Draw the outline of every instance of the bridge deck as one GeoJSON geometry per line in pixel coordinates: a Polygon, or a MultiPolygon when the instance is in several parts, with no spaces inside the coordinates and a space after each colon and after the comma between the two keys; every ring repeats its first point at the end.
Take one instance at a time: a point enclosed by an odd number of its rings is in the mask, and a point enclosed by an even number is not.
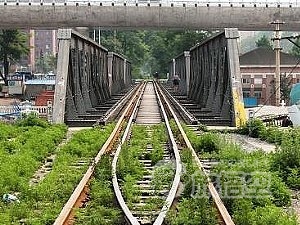
{"type": "Polygon", "coordinates": [[[152,82],[148,82],[146,86],[142,101],[137,115],[136,122],[138,124],[157,124],[161,122],[161,118],[158,104],[156,98],[153,84],[152,82]]]}

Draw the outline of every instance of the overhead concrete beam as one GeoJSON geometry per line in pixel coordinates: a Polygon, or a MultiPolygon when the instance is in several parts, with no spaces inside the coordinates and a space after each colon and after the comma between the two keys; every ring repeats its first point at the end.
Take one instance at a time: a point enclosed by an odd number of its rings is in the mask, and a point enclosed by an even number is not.
{"type": "Polygon", "coordinates": [[[132,6],[124,5],[120,6],[80,5],[49,5],[32,5],[24,4],[20,5],[10,4],[4,5],[4,2],[0,6],[0,28],[5,29],[28,28],[39,28],[48,29],[70,27],[94,27],[109,28],[113,29],[117,28],[130,29],[134,28],[139,29],[163,29],[167,28],[172,29],[198,29],[213,30],[234,27],[240,30],[274,30],[270,22],[277,20],[284,21],[285,23],[281,30],[299,30],[300,20],[300,7],[236,7],[224,6],[220,7],[214,6],[181,7],[159,6],[132,6]]]}

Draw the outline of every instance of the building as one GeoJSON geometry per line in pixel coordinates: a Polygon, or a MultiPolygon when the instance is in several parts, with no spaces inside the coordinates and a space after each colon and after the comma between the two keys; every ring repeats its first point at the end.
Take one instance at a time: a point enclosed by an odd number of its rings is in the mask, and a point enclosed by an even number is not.
{"type": "Polygon", "coordinates": [[[50,71],[40,71],[43,70],[43,64],[46,65],[45,58],[50,55],[55,56],[56,56],[57,52],[57,31],[55,30],[31,30],[29,31],[30,35],[29,43],[30,45],[30,52],[28,65],[34,73],[38,72],[42,72],[45,73],[50,71]]]}
{"type": "Polygon", "coordinates": [[[55,83],[55,79],[33,79],[31,80],[27,80],[25,83],[24,99],[26,99],[35,100],[35,104],[38,105],[46,105],[45,103],[49,100],[53,101],[54,95],[55,83]],[[40,99],[42,98],[43,100],[40,99]]]}
{"type": "MultiPolygon", "coordinates": [[[[257,48],[240,56],[240,69],[241,71],[243,95],[245,103],[245,106],[254,106],[259,104],[268,105],[275,105],[275,71],[276,67],[275,58],[275,51],[271,49],[263,48],[257,48]]],[[[282,94],[281,99],[285,101],[288,105],[289,99],[289,91],[293,84],[300,82],[300,64],[299,66],[300,59],[289,54],[282,52],[280,54],[280,63],[281,85],[286,90],[282,94]]]]}

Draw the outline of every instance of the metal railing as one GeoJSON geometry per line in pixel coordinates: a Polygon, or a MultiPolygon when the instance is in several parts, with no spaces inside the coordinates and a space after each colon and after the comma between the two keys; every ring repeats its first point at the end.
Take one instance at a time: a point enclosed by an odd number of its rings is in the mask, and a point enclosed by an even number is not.
{"type": "Polygon", "coordinates": [[[48,107],[46,106],[32,106],[29,108],[26,106],[18,106],[18,110],[16,107],[17,106],[10,105],[8,106],[0,106],[0,113],[5,114],[11,114],[21,112],[26,110],[27,109],[37,112],[39,116],[47,116],[48,114],[48,107]]]}

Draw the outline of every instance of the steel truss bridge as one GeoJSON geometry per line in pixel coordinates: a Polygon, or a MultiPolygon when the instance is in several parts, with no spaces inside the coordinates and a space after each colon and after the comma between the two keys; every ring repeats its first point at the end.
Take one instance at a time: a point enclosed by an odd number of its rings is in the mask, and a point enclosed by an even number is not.
{"type": "MultiPolygon", "coordinates": [[[[65,122],[72,125],[90,125],[101,122],[105,122],[113,118],[114,112],[122,109],[130,95],[131,91],[134,87],[131,80],[131,66],[129,61],[116,53],[110,52],[90,39],[70,29],[61,29],[58,33],[59,46],[57,74],[53,112],[53,120],[56,124],[65,122]],[[124,96],[125,91],[129,95],[124,96]]],[[[240,78],[239,61],[237,45],[238,29],[226,29],[225,31],[211,37],[178,57],[173,59],[170,65],[170,81],[175,73],[179,74],[182,80],[180,89],[181,93],[173,98],[173,104],[177,105],[182,104],[179,111],[186,110],[192,112],[188,122],[192,123],[198,120],[205,124],[214,124],[236,126],[246,119],[244,115],[240,78]]]]}
{"type": "MultiPolygon", "coordinates": [[[[245,119],[242,102],[238,50],[237,46],[238,30],[274,30],[270,23],[275,21],[282,22],[281,30],[298,30],[300,19],[300,2],[283,0],[273,2],[265,1],[261,2],[253,1],[158,1],[100,1],[32,0],[1,0],[0,5],[0,28],[47,28],[96,27],[116,29],[147,29],[151,28],[162,29],[193,29],[220,30],[219,34],[212,37],[172,60],[170,64],[170,80],[177,72],[181,77],[181,96],[174,96],[173,100],[176,105],[182,104],[182,109],[187,108],[194,113],[197,120],[209,124],[216,120],[218,124],[235,126],[245,119]]],[[[71,29],[60,29],[58,33],[59,48],[56,87],[53,114],[54,123],[66,122],[70,124],[84,123],[90,124],[101,118],[105,121],[112,117],[113,112],[108,110],[115,108],[121,108],[127,102],[123,94],[132,90],[130,61],[118,54],[111,52],[89,39],[71,29]]],[[[194,121],[191,116],[190,121],[194,121]]]]}

